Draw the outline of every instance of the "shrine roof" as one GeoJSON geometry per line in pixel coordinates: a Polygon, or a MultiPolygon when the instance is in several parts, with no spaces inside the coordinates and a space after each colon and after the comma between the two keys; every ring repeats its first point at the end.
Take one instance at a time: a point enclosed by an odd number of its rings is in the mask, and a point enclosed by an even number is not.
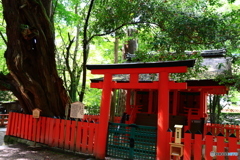
{"type": "Polygon", "coordinates": [[[201,80],[188,80],[184,81],[186,82],[188,86],[226,86],[222,84],[219,84],[216,80],[210,79],[205,79],[201,80]]]}
{"type": "Polygon", "coordinates": [[[155,62],[137,63],[130,63],[112,64],[92,64],[86,65],[87,69],[91,70],[104,69],[117,69],[134,68],[145,68],[162,67],[175,67],[182,66],[193,67],[195,63],[195,60],[184,60],[180,61],[167,61],[155,62]]]}

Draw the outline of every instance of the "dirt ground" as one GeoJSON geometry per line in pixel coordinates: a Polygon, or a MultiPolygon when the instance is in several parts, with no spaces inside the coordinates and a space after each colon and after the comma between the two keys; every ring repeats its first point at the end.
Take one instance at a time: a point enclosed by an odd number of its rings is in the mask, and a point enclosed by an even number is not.
{"type": "Polygon", "coordinates": [[[17,144],[5,144],[4,142],[4,138],[6,130],[6,128],[0,128],[0,160],[93,160],[95,159],[87,155],[84,155],[76,154],[72,152],[66,152],[58,150],[51,149],[43,147],[32,147],[25,144],[15,143],[17,144]]]}

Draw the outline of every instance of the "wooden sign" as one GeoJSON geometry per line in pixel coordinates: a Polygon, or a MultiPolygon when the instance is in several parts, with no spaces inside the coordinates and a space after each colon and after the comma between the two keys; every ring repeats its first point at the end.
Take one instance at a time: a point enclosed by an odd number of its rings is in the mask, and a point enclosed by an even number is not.
{"type": "Polygon", "coordinates": [[[84,118],[84,104],[80,102],[75,102],[71,104],[71,108],[70,115],[71,118],[84,118]]]}
{"type": "Polygon", "coordinates": [[[33,118],[39,118],[40,116],[40,111],[42,111],[38,108],[36,108],[32,110],[32,111],[33,116],[32,114],[33,118]]]}
{"type": "Polygon", "coordinates": [[[181,142],[182,135],[181,137],[183,125],[176,125],[174,126],[175,128],[175,143],[176,143],[180,144],[181,142]]]}

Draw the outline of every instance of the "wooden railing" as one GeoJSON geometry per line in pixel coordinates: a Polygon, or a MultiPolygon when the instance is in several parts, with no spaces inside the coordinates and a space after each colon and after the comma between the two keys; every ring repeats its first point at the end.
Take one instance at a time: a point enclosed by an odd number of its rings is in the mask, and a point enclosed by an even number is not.
{"type": "Polygon", "coordinates": [[[3,127],[7,125],[8,123],[8,118],[9,114],[0,114],[0,127],[3,127]]]}
{"type": "MultiPolygon", "coordinates": [[[[240,148],[240,144],[238,144],[238,139],[232,133],[228,139],[228,141],[225,141],[225,137],[219,133],[218,136],[212,136],[210,132],[206,135],[204,136],[201,134],[194,134],[194,139],[192,139],[192,134],[185,132],[184,134],[184,138],[180,139],[183,145],[183,154],[182,158],[185,160],[199,160],[203,159],[207,160],[211,160],[214,158],[211,156],[211,152],[220,153],[233,153],[233,156],[216,156],[217,160],[225,160],[226,157],[230,160],[238,160],[238,156],[240,156],[239,152],[238,151],[240,148]]],[[[168,137],[170,143],[174,143],[174,137],[172,137],[172,132],[168,132],[168,136],[166,138],[168,137]]],[[[175,160],[180,159],[180,158],[181,157],[169,156],[175,160]]],[[[169,149],[169,152],[171,156],[170,149],[169,149]]],[[[170,144],[169,143],[169,148],[170,148],[170,144]]]]}
{"type": "Polygon", "coordinates": [[[84,122],[60,119],[51,118],[45,117],[41,117],[38,119],[32,118],[32,115],[29,115],[20,113],[10,112],[9,117],[9,124],[7,128],[6,135],[14,136],[17,137],[41,143],[46,144],[52,147],[56,147],[74,151],[78,151],[83,153],[90,154],[94,153],[94,147],[96,143],[96,137],[98,129],[98,124],[96,123],[84,122]]]}
{"type": "Polygon", "coordinates": [[[240,140],[240,127],[239,125],[235,125],[221,124],[216,124],[206,123],[204,127],[205,127],[205,134],[209,132],[211,132],[213,136],[217,136],[220,132],[222,133],[224,137],[228,138],[231,134],[234,134],[238,140],[239,142],[240,140]]]}

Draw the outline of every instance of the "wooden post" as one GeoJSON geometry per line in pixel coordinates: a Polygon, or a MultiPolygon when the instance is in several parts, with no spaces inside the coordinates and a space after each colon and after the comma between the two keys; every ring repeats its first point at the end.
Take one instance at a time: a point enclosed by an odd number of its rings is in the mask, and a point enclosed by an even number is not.
{"type": "Polygon", "coordinates": [[[34,119],[34,130],[33,135],[34,133],[33,137],[34,135],[34,146],[36,146],[36,142],[37,128],[38,121],[40,117],[40,111],[42,111],[38,108],[36,108],[32,110],[32,115],[34,119]]]}
{"type": "Polygon", "coordinates": [[[198,160],[201,159],[202,155],[202,134],[199,130],[196,134],[195,132],[194,139],[194,146],[193,144],[194,151],[193,149],[194,160],[198,160]]]}
{"type": "Polygon", "coordinates": [[[191,158],[191,151],[192,153],[191,146],[191,137],[192,135],[190,131],[188,129],[184,134],[184,160],[190,160],[191,158]]]}
{"type": "Polygon", "coordinates": [[[100,129],[97,136],[97,139],[95,153],[96,158],[100,159],[104,159],[105,158],[106,146],[107,141],[108,125],[109,115],[110,111],[111,97],[111,93],[112,89],[110,85],[112,81],[112,74],[106,73],[104,76],[103,86],[100,110],[99,125],[99,129],[100,129]]]}
{"type": "Polygon", "coordinates": [[[169,126],[169,93],[168,84],[169,80],[168,78],[169,74],[166,72],[163,72],[159,73],[159,79],[158,98],[158,120],[157,125],[158,123],[157,142],[157,159],[160,160],[166,160],[170,159],[170,155],[166,154],[167,150],[167,147],[169,144],[168,140],[166,139],[167,135],[167,131],[169,126]]]}

